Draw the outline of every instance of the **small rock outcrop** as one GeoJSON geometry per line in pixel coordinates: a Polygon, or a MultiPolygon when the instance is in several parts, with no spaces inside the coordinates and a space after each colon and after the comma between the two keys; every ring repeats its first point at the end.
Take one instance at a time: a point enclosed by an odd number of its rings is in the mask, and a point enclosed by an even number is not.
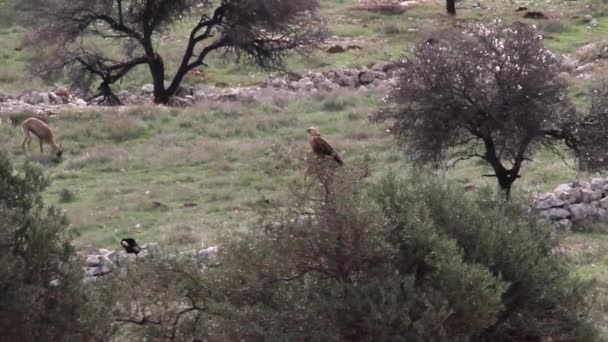
{"type": "Polygon", "coordinates": [[[576,229],[585,225],[597,223],[608,223],[608,178],[593,178],[591,182],[581,181],[577,181],[559,186],[552,192],[534,195],[534,206],[539,212],[544,219],[553,223],[559,228],[565,231],[572,229],[576,229]]]}
{"type": "MultiPolygon", "coordinates": [[[[123,250],[117,251],[105,249],[92,249],[83,254],[84,264],[83,268],[85,275],[84,282],[91,282],[95,281],[101,277],[120,269],[130,263],[134,262],[140,258],[152,257],[159,252],[160,246],[157,242],[151,242],[141,246],[141,251],[136,255],[127,253],[123,250]]],[[[212,246],[203,249],[183,252],[180,254],[195,256],[209,265],[217,265],[218,261],[219,246],[212,246]]]]}

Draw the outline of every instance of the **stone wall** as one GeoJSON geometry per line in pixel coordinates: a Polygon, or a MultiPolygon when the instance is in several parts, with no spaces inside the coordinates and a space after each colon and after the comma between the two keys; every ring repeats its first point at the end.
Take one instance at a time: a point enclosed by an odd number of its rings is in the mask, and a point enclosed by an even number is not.
{"type": "MultiPolygon", "coordinates": [[[[141,252],[136,256],[133,254],[128,254],[123,250],[118,251],[105,249],[94,249],[84,253],[80,253],[84,261],[85,282],[95,281],[105,275],[120,269],[130,263],[134,262],[139,258],[144,258],[153,257],[160,254],[160,245],[154,241],[141,246],[141,252]]],[[[196,256],[202,260],[215,261],[219,250],[218,245],[197,250],[182,252],[183,255],[196,256]]],[[[167,254],[168,257],[176,257],[176,255],[167,254]]]]}
{"type": "Polygon", "coordinates": [[[552,192],[540,194],[536,194],[534,200],[534,207],[538,209],[543,218],[553,223],[562,230],[566,231],[579,228],[585,225],[596,223],[608,223],[608,178],[593,178],[591,182],[581,181],[577,181],[559,186],[552,192]]]}
{"type": "MultiPolygon", "coordinates": [[[[392,85],[396,83],[397,64],[390,62],[379,62],[372,65],[355,68],[345,68],[322,72],[297,72],[291,71],[280,77],[270,78],[260,84],[242,87],[220,88],[203,84],[190,85],[182,84],[171,101],[170,105],[182,107],[190,106],[202,101],[220,101],[224,102],[235,101],[252,102],[265,96],[308,94],[318,92],[329,92],[342,88],[364,90],[392,85]]],[[[102,98],[96,98],[87,103],[84,99],[63,89],[52,91],[31,91],[12,96],[0,92],[0,112],[6,112],[10,113],[28,111],[37,114],[54,114],[62,110],[72,108],[82,108],[88,105],[103,106],[102,98]]],[[[144,84],[139,91],[133,91],[121,90],[116,94],[124,105],[139,105],[153,102],[153,84],[144,84]]]]}

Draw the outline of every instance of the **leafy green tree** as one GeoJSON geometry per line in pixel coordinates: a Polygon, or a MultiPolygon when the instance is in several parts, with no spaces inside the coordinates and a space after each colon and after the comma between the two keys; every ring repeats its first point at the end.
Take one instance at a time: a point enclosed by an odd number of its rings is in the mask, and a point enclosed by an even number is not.
{"type": "Polygon", "coordinates": [[[392,125],[392,132],[410,160],[417,166],[450,167],[463,160],[480,159],[494,172],[483,176],[496,177],[498,184],[508,197],[513,184],[520,177],[524,163],[531,160],[536,152],[542,149],[560,154],[565,150],[571,152],[583,168],[606,166],[605,150],[608,144],[606,121],[608,100],[594,101],[592,111],[584,115],[579,115],[567,97],[567,84],[560,76],[560,59],[544,46],[542,37],[534,27],[519,23],[509,25],[479,24],[470,25],[461,32],[450,31],[442,39],[420,43],[412,55],[404,57],[400,63],[400,76],[385,105],[373,118],[379,121],[389,121],[392,125]]]}

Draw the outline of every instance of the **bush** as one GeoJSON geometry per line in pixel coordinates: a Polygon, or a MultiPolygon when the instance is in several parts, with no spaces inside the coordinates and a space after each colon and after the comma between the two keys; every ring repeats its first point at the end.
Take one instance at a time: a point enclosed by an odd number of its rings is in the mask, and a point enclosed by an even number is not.
{"type": "Polygon", "coordinates": [[[260,341],[538,341],[546,340],[591,341],[596,339],[594,328],[588,323],[585,293],[589,285],[570,278],[566,262],[553,251],[558,242],[548,227],[537,225],[537,219],[516,203],[505,202],[499,194],[483,189],[475,194],[464,194],[462,189],[428,181],[400,179],[392,175],[366,187],[367,168],[336,168],[331,162],[315,159],[306,161],[307,176],[295,185],[289,202],[273,211],[273,219],[253,229],[223,237],[218,258],[212,264],[191,254],[185,254],[138,260],[137,267],[108,275],[96,295],[110,303],[132,303],[128,305],[115,305],[112,319],[120,324],[120,337],[185,340],[260,341]]]}
{"type": "Polygon", "coordinates": [[[462,251],[463,262],[469,265],[480,265],[496,278],[506,282],[507,286],[501,296],[502,307],[494,322],[473,335],[475,341],[502,341],[541,340],[545,339],[587,341],[595,340],[594,331],[586,321],[587,311],[585,294],[591,283],[583,283],[569,276],[570,271],[566,260],[553,252],[559,243],[551,227],[539,225],[536,217],[520,204],[508,202],[488,189],[479,191],[477,197],[465,197],[462,190],[434,183],[388,177],[381,182],[374,195],[380,205],[391,228],[392,244],[404,252],[403,264],[411,263],[411,247],[409,243],[414,231],[425,230],[427,236],[443,236],[456,243],[458,250],[462,251]]]}
{"type": "Polygon", "coordinates": [[[66,188],[64,188],[60,191],[59,196],[59,202],[62,203],[68,203],[73,202],[76,198],[76,197],[75,193],[70,190],[66,188]]]}
{"type": "Polygon", "coordinates": [[[585,294],[589,285],[570,278],[566,262],[552,252],[557,242],[548,227],[536,225],[536,219],[519,205],[503,201],[499,195],[490,191],[482,191],[478,198],[469,198],[460,190],[430,182],[386,177],[370,191],[362,191],[361,180],[353,170],[331,171],[329,175],[309,175],[309,180],[293,195],[297,202],[289,206],[282,219],[226,243],[222,274],[216,288],[227,289],[229,320],[221,319],[229,339],[314,340],[500,341],[556,339],[563,340],[593,341],[596,331],[585,320],[587,313],[585,294]]]}
{"type": "Polygon", "coordinates": [[[0,234],[0,305],[0,336],[6,341],[64,341],[93,340],[98,331],[91,329],[89,324],[94,325],[95,320],[87,320],[91,317],[84,314],[89,308],[82,283],[82,272],[80,265],[74,264],[74,253],[64,233],[67,226],[67,219],[56,208],[44,208],[41,193],[49,184],[40,171],[27,165],[22,172],[17,173],[4,153],[0,153],[0,234]]]}

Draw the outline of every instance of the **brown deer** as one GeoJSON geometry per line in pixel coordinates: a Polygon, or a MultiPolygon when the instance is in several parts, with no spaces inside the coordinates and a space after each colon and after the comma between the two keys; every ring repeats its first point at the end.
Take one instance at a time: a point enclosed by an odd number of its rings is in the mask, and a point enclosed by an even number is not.
{"type": "Polygon", "coordinates": [[[39,139],[40,147],[40,153],[43,154],[43,143],[46,143],[50,145],[54,154],[59,158],[61,158],[63,151],[62,146],[55,143],[53,139],[53,134],[50,128],[42,121],[36,118],[29,118],[24,121],[21,125],[24,136],[22,146],[24,153],[27,156],[26,144],[29,148],[31,153],[31,145],[30,147],[31,138],[30,133],[34,135],[39,139]]]}

